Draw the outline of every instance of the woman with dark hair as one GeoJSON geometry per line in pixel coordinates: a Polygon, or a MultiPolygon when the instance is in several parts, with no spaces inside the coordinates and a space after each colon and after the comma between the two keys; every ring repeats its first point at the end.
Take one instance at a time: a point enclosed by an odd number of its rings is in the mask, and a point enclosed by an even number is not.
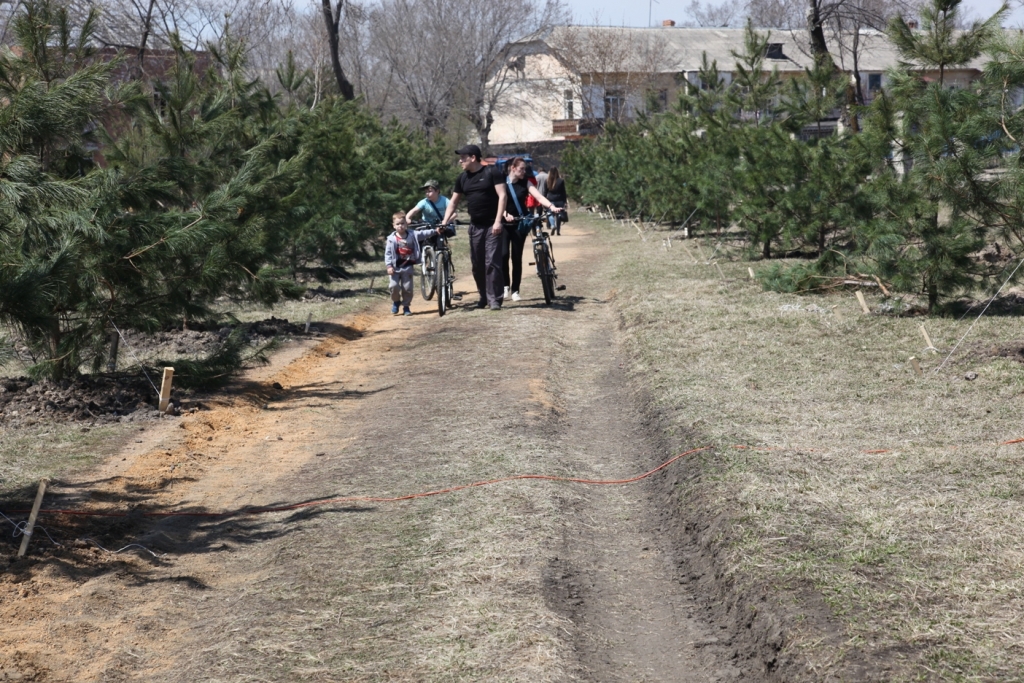
{"type": "Polygon", "coordinates": [[[551,228],[552,235],[560,235],[560,228],[562,223],[568,221],[568,215],[565,209],[567,202],[567,195],[564,181],[561,177],[557,167],[552,167],[549,171],[546,183],[546,197],[554,206],[562,209],[557,215],[550,218],[551,228]]]}
{"type": "Polygon", "coordinates": [[[504,285],[505,289],[504,296],[510,296],[513,301],[520,301],[519,291],[522,277],[522,255],[529,230],[521,230],[522,220],[530,217],[530,211],[527,207],[527,197],[532,197],[540,206],[558,211],[551,201],[545,198],[527,178],[527,165],[523,157],[515,157],[508,164],[508,174],[506,181],[508,199],[506,203],[504,218],[506,223],[505,230],[506,237],[502,255],[504,285]]]}

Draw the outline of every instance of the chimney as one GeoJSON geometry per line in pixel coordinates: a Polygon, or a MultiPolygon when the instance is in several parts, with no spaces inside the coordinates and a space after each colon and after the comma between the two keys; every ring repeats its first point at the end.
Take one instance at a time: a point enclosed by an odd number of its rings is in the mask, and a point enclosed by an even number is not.
{"type": "Polygon", "coordinates": [[[909,29],[913,30],[917,30],[918,28],[918,24],[917,20],[911,20],[907,21],[907,25],[909,29]]]}
{"type": "Polygon", "coordinates": [[[664,27],[675,27],[676,23],[675,21],[670,19],[665,19],[667,20],[663,20],[662,25],[664,27]]]}

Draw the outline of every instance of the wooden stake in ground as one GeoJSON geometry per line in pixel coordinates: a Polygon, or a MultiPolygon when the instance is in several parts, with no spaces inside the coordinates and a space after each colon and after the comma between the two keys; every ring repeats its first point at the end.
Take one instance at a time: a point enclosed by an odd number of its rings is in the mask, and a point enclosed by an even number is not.
{"type": "Polygon", "coordinates": [[[701,259],[708,263],[709,259],[705,259],[703,251],[701,247],[700,242],[695,240],[694,243],[700,255],[701,259]]]}
{"type": "Polygon", "coordinates": [[[682,245],[688,256],[693,260],[694,264],[698,263],[697,259],[696,259],[687,247],[685,242],[681,242],[682,245]]]}
{"type": "Polygon", "coordinates": [[[721,268],[717,261],[714,264],[720,274],[720,275],[723,280],[726,279],[724,273],[721,268]]]}
{"type": "Polygon", "coordinates": [[[106,367],[107,371],[112,373],[116,371],[120,336],[117,330],[113,329],[110,333],[110,344],[106,367]]]}
{"type": "Polygon", "coordinates": [[[842,319],[838,311],[838,306],[834,304],[831,308],[831,310],[837,322],[841,323],[842,319]]]}
{"type": "Polygon", "coordinates": [[[164,369],[160,393],[158,410],[161,412],[166,412],[170,404],[170,396],[174,371],[173,367],[165,367],[164,369]]]}
{"type": "Polygon", "coordinates": [[[308,334],[310,330],[311,321],[312,317],[312,312],[309,312],[306,323],[305,324],[305,333],[308,334]]]}
{"type": "Polygon", "coordinates": [[[750,279],[752,280],[756,279],[755,274],[752,268],[748,266],[748,271],[750,279]]]}
{"type": "Polygon", "coordinates": [[[923,377],[923,372],[919,362],[916,357],[910,357],[909,360],[916,373],[919,377],[923,377]]]}
{"type": "Polygon", "coordinates": [[[26,554],[31,538],[36,520],[40,509],[49,480],[44,478],[40,481],[35,500],[33,504],[27,524],[23,531],[23,538],[17,556],[22,557],[26,554]]]}
{"type": "Polygon", "coordinates": [[[856,296],[859,302],[864,314],[870,314],[870,309],[867,304],[864,295],[860,290],[856,291],[856,296]]]}
{"type": "Polygon", "coordinates": [[[927,344],[926,350],[930,350],[934,353],[938,353],[937,349],[933,344],[931,339],[926,330],[925,326],[922,323],[919,328],[927,344]]]}

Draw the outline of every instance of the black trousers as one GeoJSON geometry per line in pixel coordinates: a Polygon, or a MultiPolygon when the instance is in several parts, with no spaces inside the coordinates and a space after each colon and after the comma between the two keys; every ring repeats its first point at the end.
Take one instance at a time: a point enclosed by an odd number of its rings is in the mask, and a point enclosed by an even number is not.
{"type": "Polygon", "coordinates": [[[503,300],[503,270],[501,261],[505,239],[504,231],[494,236],[491,225],[485,226],[470,225],[468,230],[470,245],[470,252],[473,276],[476,283],[480,299],[492,306],[500,306],[503,300]]]}
{"type": "Polygon", "coordinates": [[[523,269],[522,256],[527,235],[520,237],[518,231],[514,228],[506,228],[502,260],[504,265],[503,272],[503,281],[505,286],[510,287],[511,292],[520,292],[523,269]]]}

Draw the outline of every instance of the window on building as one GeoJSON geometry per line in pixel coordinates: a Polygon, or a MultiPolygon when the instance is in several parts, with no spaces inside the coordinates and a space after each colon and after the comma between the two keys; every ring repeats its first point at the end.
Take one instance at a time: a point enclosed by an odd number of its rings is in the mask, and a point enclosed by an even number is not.
{"type": "Polygon", "coordinates": [[[575,119],[574,102],[574,91],[566,89],[563,94],[564,112],[564,119],[575,119]]]}
{"type": "Polygon", "coordinates": [[[604,99],[605,119],[610,120],[619,120],[624,111],[625,99],[622,91],[612,90],[607,90],[604,99]]]}
{"type": "Polygon", "coordinates": [[[868,88],[869,92],[873,92],[880,91],[882,86],[882,75],[879,73],[868,74],[868,88]]]}
{"type": "Polygon", "coordinates": [[[768,43],[766,51],[766,58],[771,59],[786,59],[783,50],[783,43],[768,43]]]}

